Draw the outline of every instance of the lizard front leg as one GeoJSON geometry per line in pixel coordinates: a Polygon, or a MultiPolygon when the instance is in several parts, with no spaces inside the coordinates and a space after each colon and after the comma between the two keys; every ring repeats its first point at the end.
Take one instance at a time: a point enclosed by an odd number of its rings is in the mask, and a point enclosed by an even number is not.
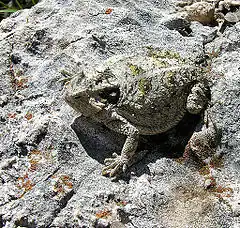
{"type": "Polygon", "coordinates": [[[208,91],[208,87],[203,83],[197,83],[197,84],[193,86],[189,95],[188,94],[187,103],[187,107],[186,107],[188,112],[192,114],[199,114],[204,108],[208,101],[207,95],[208,91]]]}
{"type": "Polygon", "coordinates": [[[210,116],[206,110],[204,117],[204,124],[201,129],[200,129],[193,134],[188,143],[188,146],[192,153],[193,153],[202,161],[206,163],[208,163],[211,159],[211,158],[215,156],[215,152],[217,145],[219,141],[220,134],[219,131],[213,122],[210,116]]]}
{"type": "Polygon", "coordinates": [[[115,112],[111,115],[110,121],[104,122],[106,126],[111,129],[127,136],[121,152],[121,155],[117,155],[116,153],[113,154],[114,158],[109,158],[105,159],[105,164],[107,165],[103,168],[102,173],[104,175],[109,175],[111,178],[121,172],[126,170],[127,166],[129,166],[133,163],[132,159],[136,151],[138,145],[139,137],[139,132],[137,128],[132,125],[125,119],[119,115],[115,112]]]}

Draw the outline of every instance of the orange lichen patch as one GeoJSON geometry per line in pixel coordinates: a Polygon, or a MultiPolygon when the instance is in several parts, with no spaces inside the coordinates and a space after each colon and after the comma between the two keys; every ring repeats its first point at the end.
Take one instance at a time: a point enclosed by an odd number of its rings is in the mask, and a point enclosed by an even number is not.
{"type": "Polygon", "coordinates": [[[70,180],[70,176],[66,175],[62,175],[61,174],[60,179],[64,185],[68,187],[70,189],[74,188],[73,187],[73,185],[71,181],[70,180]]]}
{"type": "Polygon", "coordinates": [[[36,156],[34,159],[31,155],[29,158],[29,161],[30,167],[27,169],[31,172],[33,172],[37,170],[39,161],[41,159],[38,158],[37,160],[36,156]]]}
{"type": "Polygon", "coordinates": [[[73,187],[73,186],[72,182],[68,182],[64,184],[70,189],[74,188],[73,187]]]}
{"type": "Polygon", "coordinates": [[[232,197],[232,193],[228,193],[222,192],[224,193],[218,193],[214,192],[216,197],[221,198],[221,199],[225,197],[228,198],[232,197]]]}
{"type": "Polygon", "coordinates": [[[17,114],[15,113],[8,113],[8,118],[15,118],[17,114]]]}
{"type": "Polygon", "coordinates": [[[66,175],[62,175],[61,174],[60,179],[64,185],[68,187],[70,189],[74,188],[73,187],[73,185],[71,181],[70,180],[70,176],[66,175]]]}
{"type": "Polygon", "coordinates": [[[65,192],[63,186],[60,182],[56,182],[54,185],[54,191],[58,193],[62,193],[65,192]]]}
{"type": "Polygon", "coordinates": [[[29,166],[28,170],[31,172],[33,172],[37,170],[38,166],[39,163],[42,158],[43,158],[42,153],[42,152],[36,149],[34,150],[32,150],[28,155],[28,161],[30,166],[29,166]]]}
{"type": "Polygon", "coordinates": [[[38,168],[37,164],[30,164],[30,167],[27,169],[31,172],[35,172],[37,169],[38,168]]]}
{"type": "Polygon", "coordinates": [[[32,154],[41,154],[41,151],[36,149],[34,150],[33,150],[29,153],[32,154]]]}
{"type": "Polygon", "coordinates": [[[211,180],[211,184],[208,186],[212,189],[215,189],[217,184],[216,181],[216,179],[215,178],[211,176],[211,177],[208,178],[211,180]]]}
{"type": "Polygon", "coordinates": [[[31,181],[27,173],[22,177],[19,177],[17,181],[18,181],[17,184],[17,186],[21,192],[20,193],[18,196],[18,198],[19,198],[23,197],[25,193],[29,191],[33,188],[35,184],[31,181]]]}
{"type": "Polygon", "coordinates": [[[28,120],[32,119],[33,115],[32,113],[28,112],[27,112],[25,116],[26,119],[28,120]]]}
{"type": "Polygon", "coordinates": [[[217,186],[215,191],[219,193],[223,193],[224,192],[224,188],[222,186],[218,186],[218,188],[217,186]]]}
{"type": "Polygon", "coordinates": [[[111,211],[107,209],[106,209],[104,210],[103,210],[96,212],[96,218],[98,219],[102,218],[106,218],[110,216],[111,216],[111,211]]]}
{"type": "Polygon", "coordinates": [[[61,177],[61,180],[66,181],[67,181],[71,178],[67,175],[61,175],[60,179],[61,177]]]}
{"type": "Polygon", "coordinates": [[[233,189],[229,187],[224,187],[220,185],[217,185],[215,180],[214,179],[215,183],[210,187],[210,191],[215,194],[216,197],[220,198],[227,197],[231,197],[233,193],[233,189]]]}
{"type": "Polygon", "coordinates": [[[30,159],[29,162],[31,165],[37,165],[38,164],[38,160],[30,159]]]}
{"type": "Polygon", "coordinates": [[[29,86],[25,84],[29,81],[28,80],[27,78],[15,78],[14,82],[16,89],[20,90],[21,89],[27,88],[29,86]]]}
{"type": "Polygon", "coordinates": [[[114,11],[113,10],[112,8],[108,8],[107,10],[106,8],[105,14],[110,14],[114,11]]]}
{"type": "Polygon", "coordinates": [[[52,184],[53,190],[56,194],[56,198],[58,198],[67,193],[71,191],[73,187],[73,184],[71,180],[70,176],[64,174],[58,175],[60,176],[55,175],[51,177],[52,179],[52,184]]]}
{"type": "Polygon", "coordinates": [[[36,149],[31,151],[30,151],[28,155],[29,169],[30,172],[33,172],[37,170],[37,169],[42,167],[48,165],[52,164],[53,160],[52,153],[51,151],[41,151],[36,149]]]}
{"type": "Polygon", "coordinates": [[[233,193],[233,189],[229,187],[223,187],[219,185],[220,186],[218,186],[214,189],[216,193],[224,193],[224,196],[228,195],[229,196],[233,193]]]}
{"type": "Polygon", "coordinates": [[[49,160],[51,157],[51,151],[42,151],[35,149],[37,150],[33,150],[29,153],[28,158],[29,162],[32,163],[37,164],[35,163],[40,162],[40,160],[49,160]]]}
{"type": "Polygon", "coordinates": [[[37,164],[42,158],[42,152],[38,150],[32,150],[28,155],[28,159],[31,164],[37,164]]]}
{"type": "Polygon", "coordinates": [[[205,53],[211,58],[215,58],[218,57],[220,53],[220,49],[216,50],[213,50],[209,52],[205,53]]]}
{"type": "Polygon", "coordinates": [[[224,190],[226,192],[233,193],[233,189],[229,187],[225,187],[224,190]]]}
{"type": "Polygon", "coordinates": [[[15,90],[20,90],[28,87],[29,86],[25,84],[29,81],[28,80],[27,78],[23,78],[22,75],[23,75],[23,71],[22,70],[18,70],[15,72],[14,68],[12,63],[10,63],[10,67],[9,72],[10,72],[10,76],[12,87],[15,90]]]}
{"type": "Polygon", "coordinates": [[[226,194],[225,197],[229,197],[228,198],[232,196],[231,194],[226,194]]]}

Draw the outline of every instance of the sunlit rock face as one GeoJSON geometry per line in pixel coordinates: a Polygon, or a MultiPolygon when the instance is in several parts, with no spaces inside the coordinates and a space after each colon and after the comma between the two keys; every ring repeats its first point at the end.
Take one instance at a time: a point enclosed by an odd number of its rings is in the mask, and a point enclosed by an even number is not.
{"type": "Polygon", "coordinates": [[[170,227],[237,227],[240,210],[239,205],[240,131],[239,111],[240,49],[240,26],[239,22],[228,25],[220,32],[218,26],[205,26],[195,21],[188,21],[178,16],[174,1],[122,1],[112,0],[98,1],[66,0],[43,0],[30,9],[21,10],[1,21],[0,26],[0,174],[0,227],[170,227]],[[120,153],[126,136],[117,133],[87,117],[82,116],[65,103],[64,98],[65,88],[72,77],[87,71],[93,71],[114,56],[143,56],[150,47],[160,50],[170,50],[200,66],[211,75],[208,114],[215,126],[219,137],[217,145],[204,152],[211,157],[202,159],[200,154],[195,155],[188,151],[188,139],[202,128],[202,115],[185,116],[179,125],[162,134],[150,137],[140,136],[138,152],[147,151],[140,162],[136,163],[115,181],[101,175],[104,159],[111,156],[113,152],[120,153]]]}

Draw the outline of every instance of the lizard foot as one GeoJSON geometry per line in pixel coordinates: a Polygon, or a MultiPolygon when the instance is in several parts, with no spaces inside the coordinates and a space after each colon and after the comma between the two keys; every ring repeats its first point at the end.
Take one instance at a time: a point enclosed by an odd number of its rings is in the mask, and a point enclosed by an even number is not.
{"type": "Polygon", "coordinates": [[[113,177],[117,175],[118,173],[125,172],[125,171],[127,168],[127,163],[128,163],[127,159],[123,159],[122,156],[120,156],[115,153],[113,153],[113,158],[108,158],[104,160],[105,166],[102,171],[102,175],[107,176],[113,177]]]}

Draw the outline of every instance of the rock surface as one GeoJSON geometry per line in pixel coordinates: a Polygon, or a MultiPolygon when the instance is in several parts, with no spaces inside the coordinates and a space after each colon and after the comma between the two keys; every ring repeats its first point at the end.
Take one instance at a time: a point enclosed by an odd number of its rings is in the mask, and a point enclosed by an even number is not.
{"type": "Polygon", "coordinates": [[[31,9],[19,11],[0,23],[0,138],[0,227],[170,227],[240,227],[240,112],[240,22],[225,28],[223,34],[217,36],[215,27],[204,26],[197,22],[188,22],[175,15],[175,1],[138,1],[102,0],[93,1],[81,0],[43,0],[31,9]],[[213,79],[211,90],[211,106],[209,110],[212,119],[221,134],[221,139],[214,156],[218,158],[209,166],[203,166],[191,159],[182,163],[180,158],[193,127],[199,123],[199,117],[187,116],[179,126],[165,134],[143,138],[141,147],[150,151],[148,155],[121,178],[114,182],[100,175],[104,159],[114,152],[120,151],[125,138],[84,117],[79,117],[73,121],[76,114],[63,100],[64,83],[74,75],[86,68],[91,69],[101,64],[108,58],[115,55],[144,54],[148,46],[179,52],[181,56],[190,58],[194,61],[200,61],[207,56],[209,65],[205,67],[211,72],[213,79]]]}

